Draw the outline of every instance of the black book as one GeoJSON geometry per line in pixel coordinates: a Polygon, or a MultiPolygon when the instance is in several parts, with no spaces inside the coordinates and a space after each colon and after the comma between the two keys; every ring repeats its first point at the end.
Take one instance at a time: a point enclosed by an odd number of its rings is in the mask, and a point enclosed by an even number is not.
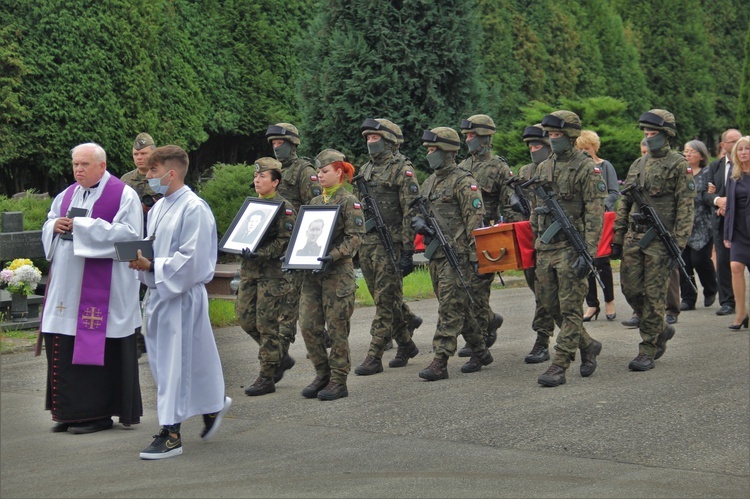
{"type": "Polygon", "coordinates": [[[117,260],[123,262],[135,260],[138,258],[137,254],[137,250],[141,250],[141,255],[148,259],[153,259],[154,256],[153,251],[153,240],[149,239],[144,240],[139,240],[114,243],[117,256],[117,260]]]}
{"type": "MultiPolygon", "coordinates": [[[[88,210],[83,208],[72,207],[71,209],[70,207],[66,216],[67,218],[84,217],[88,216],[88,210]]],[[[69,240],[73,240],[73,235],[71,231],[67,231],[59,235],[61,239],[69,240]]]]}

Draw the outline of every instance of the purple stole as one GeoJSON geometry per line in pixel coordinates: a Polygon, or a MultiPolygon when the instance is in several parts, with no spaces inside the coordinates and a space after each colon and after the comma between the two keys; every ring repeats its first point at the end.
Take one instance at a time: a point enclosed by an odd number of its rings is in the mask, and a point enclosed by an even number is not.
{"type": "MultiPolygon", "coordinates": [[[[113,260],[108,258],[86,258],[84,266],[72,363],[79,365],[88,365],[103,366],[109,304],[110,300],[113,260]]],[[[99,218],[111,223],[119,210],[121,198],[125,184],[114,176],[110,176],[101,195],[93,206],[91,218],[99,218]]],[[[61,214],[66,214],[77,184],[73,184],[64,192],[61,208],[61,214]]]]}

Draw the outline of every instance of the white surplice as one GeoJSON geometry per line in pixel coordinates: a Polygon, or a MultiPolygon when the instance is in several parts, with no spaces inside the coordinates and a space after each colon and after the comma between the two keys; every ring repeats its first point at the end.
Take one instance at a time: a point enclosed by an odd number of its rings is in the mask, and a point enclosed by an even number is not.
{"type": "MultiPolygon", "coordinates": [[[[73,224],[73,240],[60,239],[54,232],[54,225],[57,218],[66,215],[60,213],[64,192],[59,194],[54,200],[42,230],[42,240],[47,259],[51,260],[50,279],[46,289],[46,297],[42,320],[42,332],[75,336],[76,332],[85,258],[116,258],[114,242],[142,240],[143,213],[141,203],[135,190],[125,185],[121,198],[119,209],[112,222],[86,217],[75,217],[73,224]]],[[[113,261],[113,265],[106,338],[123,338],[134,334],[135,329],[142,324],[139,306],[139,284],[134,271],[128,268],[128,262],[113,261]]],[[[106,170],[97,187],[89,190],[88,196],[84,201],[85,188],[77,184],[69,206],[87,209],[90,215],[94,205],[101,195],[110,176],[106,170]]]]}
{"type": "Polygon", "coordinates": [[[206,285],[214,276],[217,254],[217,237],[214,217],[208,205],[185,185],[177,191],[159,200],[149,213],[147,234],[154,237],[154,272],[139,272],[139,277],[149,288],[149,296],[144,306],[148,360],[157,388],[157,414],[160,425],[169,425],[179,423],[194,415],[218,412],[223,408],[225,387],[221,364],[209,318],[206,285]]]}

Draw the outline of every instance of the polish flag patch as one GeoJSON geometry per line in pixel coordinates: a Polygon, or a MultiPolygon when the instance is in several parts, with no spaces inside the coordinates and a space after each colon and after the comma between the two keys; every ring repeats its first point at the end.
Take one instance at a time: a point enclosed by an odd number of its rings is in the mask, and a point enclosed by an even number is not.
{"type": "Polygon", "coordinates": [[[413,176],[413,172],[409,170],[405,170],[407,171],[405,173],[407,177],[411,177],[413,176]]]}
{"type": "Polygon", "coordinates": [[[692,174],[693,172],[691,167],[689,165],[686,170],[686,173],[692,174]]]}
{"type": "Polygon", "coordinates": [[[601,173],[601,169],[597,166],[595,166],[594,169],[594,173],[599,174],[601,173]]]}
{"type": "Polygon", "coordinates": [[[361,204],[356,202],[354,204],[354,208],[357,209],[361,209],[361,204]]]}
{"type": "Polygon", "coordinates": [[[470,187],[472,191],[476,191],[478,190],[477,186],[472,184],[470,187]]]}
{"type": "Polygon", "coordinates": [[[285,213],[287,216],[291,216],[293,214],[293,210],[289,209],[287,209],[286,208],[285,213]]]}
{"type": "Polygon", "coordinates": [[[316,182],[318,181],[318,177],[315,175],[311,175],[310,178],[311,181],[316,182]]]}
{"type": "Polygon", "coordinates": [[[510,177],[513,177],[514,175],[512,171],[510,171],[510,177]]]}

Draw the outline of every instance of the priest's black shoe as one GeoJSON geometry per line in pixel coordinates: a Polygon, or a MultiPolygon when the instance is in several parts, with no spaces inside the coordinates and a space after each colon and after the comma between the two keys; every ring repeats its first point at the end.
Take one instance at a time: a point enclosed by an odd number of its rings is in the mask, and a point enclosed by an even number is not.
{"type": "Polygon", "coordinates": [[[473,353],[469,361],[460,368],[463,373],[469,373],[478,372],[484,366],[491,364],[494,360],[491,354],[487,348],[483,352],[473,353]]]}
{"type": "Polygon", "coordinates": [[[560,385],[565,384],[566,380],[565,375],[565,369],[560,366],[553,364],[551,364],[547,370],[543,374],[539,376],[538,383],[544,386],[551,387],[555,387],[560,385]]]}
{"type": "Polygon", "coordinates": [[[650,356],[641,353],[629,363],[628,368],[633,371],[646,371],[651,369],[655,367],[654,359],[650,356]]]}
{"type": "Polygon", "coordinates": [[[106,418],[97,420],[78,423],[70,426],[67,431],[76,434],[87,434],[109,429],[113,428],[113,422],[111,418],[106,418]]]}
{"type": "Polygon", "coordinates": [[[714,303],[716,299],[716,293],[713,294],[705,297],[704,300],[704,305],[705,307],[709,307],[714,304],[714,303]]]}
{"type": "Polygon", "coordinates": [[[258,376],[258,377],[253,384],[245,388],[245,394],[249,396],[259,396],[275,392],[275,383],[271,377],[258,376]]]}
{"type": "Polygon", "coordinates": [[[680,310],[682,311],[695,310],[696,306],[695,307],[695,303],[681,302],[680,306],[680,310]]]}
{"type": "Polygon", "coordinates": [[[281,381],[286,371],[290,369],[295,365],[296,361],[287,352],[281,359],[280,363],[275,372],[274,377],[274,383],[277,383],[281,381]]]}
{"type": "Polygon", "coordinates": [[[525,363],[533,364],[540,363],[544,362],[550,359],[549,349],[547,345],[537,340],[529,354],[524,359],[525,363]]]}
{"type": "Polygon", "coordinates": [[[600,354],[603,344],[593,339],[589,346],[584,349],[581,349],[581,360],[580,373],[582,377],[587,377],[592,375],[596,369],[597,365],[596,357],[600,354]]]}
{"type": "Polygon", "coordinates": [[[434,381],[448,378],[449,376],[447,369],[447,359],[434,358],[429,366],[421,371],[420,370],[419,377],[430,381],[434,381]]]}
{"type": "Polygon", "coordinates": [[[389,367],[394,368],[403,367],[407,365],[409,359],[414,358],[419,352],[419,350],[414,342],[410,340],[410,342],[402,346],[398,347],[396,355],[389,363],[389,367]]]}
{"type": "Polygon", "coordinates": [[[731,306],[723,305],[717,312],[716,310],[716,315],[722,316],[735,314],[735,310],[734,307],[729,307],[731,306]]]}
{"type": "Polygon", "coordinates": [[[319,375],[317,375],[312,382],[312,383],[303,389],[302,392],[303,397],[310,399],[317,397],[319,392],[328,384],[330,380],[329,376],[324,377],[319,375]]]}
{"type": "Polygon", "coordinates": [[[667,342],[673,338],[675,334],[675,330],[674,327],[668,324],[664,329],[659,335],[656,342],[657,349],[653,359],[658,359],[662,357],[666,350],[666,346],[667,342]]]}
{"type": "Polygon", "coordinates": [[[317,395],[317,399],[324,401],[330,401],[346,397],[348,396],[348,392],[346,384],[342,384],[331,381],[327,384],[325,388],[320,391],[317,395]]]}
{"type": "Polygon", "coordinates": [[[52,432],[57,433],[67,432],[69,428],[73,423],[56,422],[52,427],[51,430],[52,432]]]}
{"type": "Polygon", "coordinates": [[[367,355],[363,363],[355,368],[355,374],[364,376],[371,375],[383,372],[383,367],[381,359],[370,355],[367,355]]]}

